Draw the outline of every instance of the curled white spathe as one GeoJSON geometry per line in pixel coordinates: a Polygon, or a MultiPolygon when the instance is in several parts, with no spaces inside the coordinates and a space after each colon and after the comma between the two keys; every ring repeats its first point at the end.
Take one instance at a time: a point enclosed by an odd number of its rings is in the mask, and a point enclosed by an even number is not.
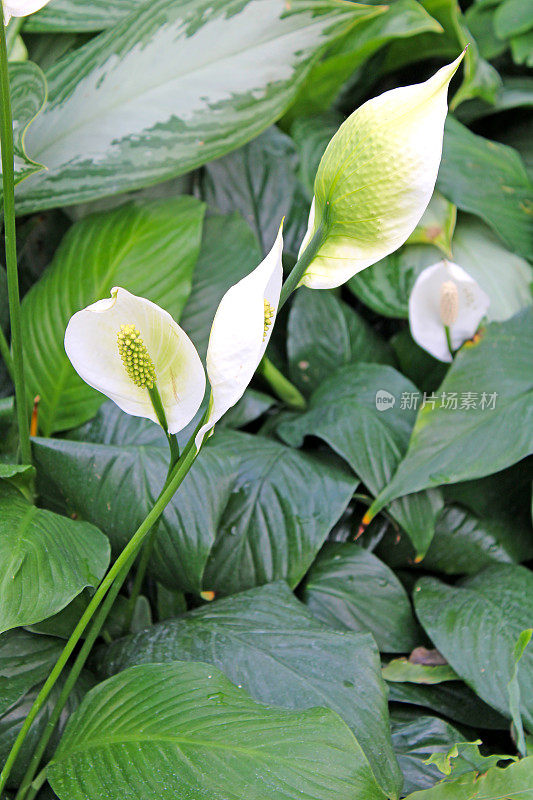
{"type": "Polygon", "coordinates": [[[416,343],[436,358],[445,362],[451,362],[452,358],[448,347],[442,315],[441,301],[443,284],[453,283],[457,289],[457,299],[458,303],[455,321],[449,326],[451,342],[454,350],[458,349],[465,341],[473,337],[490,304],[490,299],[476,281],[463,269],[455,263],[443,260],[424,269],[417,278],[409,299],[409,321],[412,336],[416,343]]]}
{"type": "Polygon", "coordinates": [[[4,12],[4,21],[6,26],[11,17],[20,17],[27,16],[34,13],[42,8],[50,2],[50,0],[4,0],[3,4],[4,12]]]}
{"type": "Polygon", "coordinates": [[[276,240],[271,250],[257,268],[227,291],[219,305],[213,321],[208,346],[206,363],[211,392],[208,417],[196,437],[196,443],[198,448],[215,424],[242,396],[253,376],[266,350],[273,328],[279,301],[283,276],[282,261],[283,239],[281,225],[276,240]],[[272,313],[265,329],[265,300],[272,313]]]}
{"type": "Polygon", "coordinates": [[[463,54],[452,63],[444,67],[424,83],[393,89],[365,103],[343,123],[328,145],[318,168],[308,226],[300,251],[301,256],[321,224],[324,229],[325,236],[300,282],[310,288],[325,289],[341,285],[363,269],[377,262],[401,246],[413,231],[421,218],[432,196],[441,159],[448,86],[462,59],[463,54]]]}
{"type": "Polygon", "coordinates": [[[129,376],[120,358],[117,337],[122,325],[135,325],[140,332],[149,355],[155,367],[157,386],[165,412],[169,433],[177,433],[191,421],[201,404],[205,390],[205,373],[200,359],[192,342],[170,314],[149,300],[134,295],[122,288],[116,287],[111,290],[111,297],[97,302],[74,314],[68,324],[65,335],[65,350],[75,370],[85,382],[111,399],[126,413],[158,421],[147,389],[135,385],[129,376]]]}

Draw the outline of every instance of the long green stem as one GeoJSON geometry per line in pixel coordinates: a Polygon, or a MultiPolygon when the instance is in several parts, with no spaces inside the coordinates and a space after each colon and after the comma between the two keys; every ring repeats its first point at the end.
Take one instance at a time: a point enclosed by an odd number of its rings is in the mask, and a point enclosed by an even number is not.
{"type": "Polygon", "coordinates": [[[265,355],[258,368],[258,372],[268,383],[278,398],[284,402],[289,407],[298,410],[302,410],[306,408],[306,400],[300,392],[274,365],[265,355]]]}
{"type": "Polygon", "coordinates": [[[278,313],[293,292],[298,286],[306,270],[317,253],[324,240],[327,225],[324,221],[319,227],[300,258],[298,260],[283,285],[281,291],[278,307],[278,313]]]}
{"type": "Polygon", "coordinates": [[[23,366],[22,337],[19,289],[17,265],[15,215],[13,129],[5,27],[3,23],[3,4],[0,3],[0,74],[1,114],[0,137],[2,168],[3,199],[6,263],[13,363],[13,378],[14,382],[21,457],[23,463],[31,464],[31,449],[29,431],[28,408],[27,410],[23,366]]]}
{"type": "Polygon", "coordinates": [[[100,632],[134,561],[134,555],[125,566],[111,587],[102,605],[93,620],[87,636],[70,670],[69,674],[39,741],[23,779],[16,796],[16,800],[31,800],[35,795],[40,787],[36,788],[32,787],[35,775],[63,710],[100,632]]]}
{"type": "Polygon", "coordinates": [[[13,362],[8,342],[2,329],[0,327],[0,354],[4,362],[10,377],[13,379],[13,362]]]}
{"type": "MultiPolygon", "coordinates": [[[[131,594],[129,598],[124,621],[124,631],[129,632],[138,598],[141,592],[146,572],[154,546],[155,540],[156,528],[154,528],[148,537],[144,542],[141,549],[141,555],[136,572],[131,594]]],[[[172,448],[171,450],[171,462],[163,490],[164,490],[170,481],[174,464],[172,457],[172,448]]]]}
{"type": "Polygon", "coordinates": [[[0,795],[4,789],[18,754],[32,724],[64,668],[70,656],[108,591],[123,570],[137,554],[143,542],[153,526],[157,521],[181,484],[195,459],[198,452],[194,444],[194,433],[180,460],[174,469],[170,480],[153,507],[116,560],[102,581],[65,646],[51,673],[39,693],[24,723],[10,752],[0,776],[0,795]]]}

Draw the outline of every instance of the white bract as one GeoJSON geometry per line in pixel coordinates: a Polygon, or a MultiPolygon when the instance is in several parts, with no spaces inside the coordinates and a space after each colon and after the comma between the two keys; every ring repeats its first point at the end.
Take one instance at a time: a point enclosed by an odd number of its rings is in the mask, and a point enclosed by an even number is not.
{"type": "Polygon", "coordinates": [[[468,339],[473,337],[489,306],[490,300],[488,296],[471,276],[457,264],[443,260],[424,269],[417,278],[409,299],[409,319],[412,337],[417,344],[439,360],[446,362],[452,361],[447,341],[445,327],[449,328],[451,342],[453,350],[457,349],[468,339]]]}
{"type": "Polygon", "coordinates": [[[266,350],[275,321],[283,277],[282,260],[283,240],[281,226],[276,240],[270,252],[256,269],[228,290],[219,304],[211,329],[206,362],[211,391],[208,418],[196,436],[196,443],[198,448],[207,434],[221,417],[240,399],[251,380],[266,350]]]}
{"type": "Polygon", "coordinates": [[[4,12],[4,21],[6,26],[11,17],[20,17],[27,16],[34,13],[42,8],[50,2],[50,0],[4,0],[3,4],[4,12]]]}
{"type": "Polygon", "coordinates": [[[357,273],[388,255],[404,243],[419,222],[432,196],[441,159],[448,86],[464,54],[451,64],[442,68],[426,82],[391,90],[367,102],[353,113],[341,126],[330,142],[318,167],[308,228],[300,250],[300,256],[322,224],[324,238],[300,282],[310,288],[325,289],[341,285],[357,273]]]}
{"type": "Polygon", "coordinates": [[[114,287],[110,298],[101,300],[74,314],[68,324],[65,335],[65,350],[75,370],[85,382],[111,399],[126,413],[158,421],[148,390],[155,384],[159,393],[167,420],[169,433],[176,433],[186,426],[196,414],[205,393],[205,373],[196,349],[187,335],[166,311],[147,299],[135,296],[123,288],[114,287]]]}

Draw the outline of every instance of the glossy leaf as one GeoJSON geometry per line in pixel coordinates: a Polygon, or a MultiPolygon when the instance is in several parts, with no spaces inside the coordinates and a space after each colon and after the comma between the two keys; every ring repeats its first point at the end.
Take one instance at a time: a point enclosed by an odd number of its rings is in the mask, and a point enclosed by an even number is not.
{"type": "MultiPolygon", "coordinates": [[[[307,412],[280,424],[277,431],[283,440],[295,447],[300,447],[307,435],[321,438],[337,453],[344,458],[372,493],[377,494],[390,480],[407,447],[415,415],[413,408],[402,407],[401,397],[416,392],[416,387],[391,367],[371,364],[359,364],[342,367],[322,383],[310,399],[307,412]]],[[[409,498],[390,508],[391,513],[409,534],[418,552],[424,552],[431,540],[435,516],[442,502],[438,494],[426,493],[409,498]]]]}
{"type": "Polygon", "coordinates": [[[220,0],[215,5],[206,0],[185,0],[170,4],[165,0],[153,0],[58,62],[47,72],[49,99],[45,111],[32,127],[27,144],[35,158],[47,164],[47,174],[21,187],[17,205],[20,213],[80,202],[145,186],[189,171],[246,143],[277,119],[293,99],[299,85],[322,48],[368,12],[367,7],[324,0],[301,0],[287,11],[283,0],[220,0]],[[225,76],[223,87],[220,83],[221,70],[225,76]]]}
{"type": "MultiPolygon", "coordinates": [[[[220,430],[202,451],[182,486],[165,511],[159,524],[150,571],[152,575],[168,587],[198,593],[204,588],[227,594],[280,578],[287,578],[293,586],[300,581],[331,529],[343,512],[356,486],[356,480],[340,462],[332,457],[301,454],[270,440],[241,433],[220,430]]],[[[123,447],[116,437],[113,444],[99,444],[50,439],[35,440],[35,455],[42,479],[40,490],[54,506],[66,509],[101,526],[116,549],[122,548],[150,509],[164,483],[168,465],[167,448],[158,444],[135,444],[135,427],[131,426],[127,434],[130,446],[123,447]]]]}
{"type": "Polygon", "coordinates": [[[386,8],[377,6],[375,16],[361,22],[330,47],[323,58],[314,66],[299,92],[294,105],[289,111],[291,117],[300,114],[304,116],[329,108],[336,98],[343,84],[358,69],[377,51],[397,39],[409,39],[426,31],[441,32],[440,24],[425,10],[421,4],[412,0],[398,0],[386,8]]]}
{"type": "MultiPolygon", "coordinates": [[[[37,744],[47,725],[64,683],[65,678],[61,677],[39,712],[23,744],[8,783],[9,788],[18,789],[23,778],[37,744]]],[[[4,764],[10,751],[33,704],[43,684],[39,683],[23,696],[5,713],[0,716],[0,761],[4,764]]],[[[90,672],[82,672],[74,689],[70,694],[67,703],[45,753],[45,759],[50,760],[58,744],[63,730],[70,714],[79,704],[84,695],[94,684],[94,679],[90,672]]]]}
{"type": "Polygon", "coordinates": [[[62,648],[61,643],[51,637],[34,635],[23,630],[12,630],[0,635],[0,713],[4,714],[22,697],[34,686],[46,678],[60,655],[62,648]]]}
{"type": "Polygon", "coordinates": [[[88,305],[109,295],[112,287],[119,286],[162,306],[177,320],[190,293],[193,270],[198,256],[204,206],[190,197],[181,197],[174,200],[124,206],[112,211],[91,216],[75,224],[68,232],[57,251],[50,267],[25,297],[22,306],[22,321],[24,333],[24,357],[29,398],[40,395],[39,426],[45,434],[79,425],[94,415],[103,401],[103,396],[83,382],[69,362],[64,349],[64,336],[67,323],[73,314],[88,305]]]}
{"type": "Polygon", "coordinates": [[[456,120],[448,116],[446,124],[442,160],[437,183],[438,190],[460,209],[477,215],[490,225],[509,249],[528,259],[533,258],[533,234],[531,228],[531,201],[532,183],[517,152],[510,148],[474,134],[456,120]]]}
{"type": "Polygon", "coordinates": [[[463,683],[455,681],[432,685],[425,685],[409,683],[388,682],[389,692],[389,700],[395,703],[407,704],[429,709],[458,723],[483,729],[507,731],[509,726],[508,720],[485,703],[470,689],[463,683]]]}
{"type": "Polygon", "coordinates": [[[349,364],[366,362],[390,364],[394,362],[392,351],[387,345],[359,315],[346,304],[336,298],[332,292],[316,291],[302,287],[297,293],[291,307],[287,331],[287,347],[290,375],[293,382],[306,394],[312,393],[329,376],[339,367],[349,364]]]}
{"type": "Polygon", "coordinates": [[[468,99],[479,97],[489,102],[493,101],[501,83],[501,79],[495,68],[480,55],[476,41],[468,28],[460,6],[455,0],[422,0],[421,4],[425,9],[442,27],[442,32],[426,32],[419,35],[414,42],[400,40],[391,43],[385,56],[383,68],[388,72],[417,60],[437,58],[445,60],[456,56],[459,50],[468,44],[462,82],[452,99],[451,109],[468,99]]]}
{"type": "Polygon", "coordinates": [[[284,711],[256,703],[241,689],[236,688],[217,668],[199,663],[174,662],[169,664],[142,665],[125,671],[93,689],[70,721],[48,772],[52,787],[61,800],[83,800],[129,796],[133,800],[157,800],[166,796],[204,796],[214,800],[245,795],[263,800],[298,797],[304,800],[328,800],[333,796],[343,800],[352,800],[355,793],[360,800],[380,800],[384,797],[357,742],[345,724],[330,710],[316,708],[308,711],[284,711]]]}
{"type": "MultiPolygon", "coordinates": [[[[391,720],[393,744],[404,777],[403,794],[418,790],[430,788],[443,778],[436,765],[426,763],[432,755],[447,753],[454,744],[464,741],[464,737],[456,728],[438,717],[421,715],[399,710],[394,712],[391,720]]],[[[467,772],[473,768],[469,762],[460,757],[461,764],[467,772]]]]}
{"type": "Polygon", "coordinates": [[[477,343],[463,345],[436,396],[456,394],[457,408],[437,400],[434,405],[426,403],[419,412],[407,452],[392,480],[378,498],[374,509],[381,508],[394,498],[434,486],[481,477],[509,466],[530,453],[533,448],[532,427],[527,421],[532,410],[530,371],[529,367],[533,332],[533,310],[526,310],[504,323],[490,323],[477,343]],[[493,403],[489,404],[489,395],[493,395],[493,403]],[[520,427],[513,423],[520,418],[520,427]]]}
{"type": "Polygon", "coordinates": [[[261,260],[262,256],[257,240],[247,224],[239,214],[235,213],[231,215],[218,215],[208,216],[204,226],[200,252],[194,272],[191,293],[180,320],[180,324],[188,334],[197,348],[201,357],[205,358],[212,322],[221,299],[229,288],[254,269],[261,260]]]}
{"type": "MultiPolygon", "coordinates": [[[[453,236],[453,260],[471,275],[490,297],[490,305],[486,315],[489,320],[501,321],[509,318],[525,307],[533,303],[532,290],[533,272],[527,260],[506,249],[488,227],[473,217],[462,216],[459,220],[453,236]]],[[[409,296],[417,277],[424,268],[441,260],[442,256],[436,248],[427,246],[412,246],[408,245],[352,279],[349,283],[350,289],[365,303],[379,313],[388,316],[407,318],[409,296]]]]}
{"type": "Polygon", "coordinates": [[[87,586],[97,586],[109,563],[110,553],[108,540],[97,528],[84,522],[78,522],[35,507],[24,499],[16,489],[5,485],[0,488],[0,560],[2,565],[0,587],[0,632],[41,621],[62,609],[87,586]]]}
{"type": "Polygon", "coordinates": [[[207,165],[202,178],[201,189],[202,198],[210,205],[226,215],[238,210],[246,220],[257,238],[263,257],[268,252],[276,238],[282,218],[289,214],[296,186],[297,155],[292,139],[273,126],[251,142],[230,154],[207,165]]]}
{"type": "Polygon", "coordinates": [[[243,687],[256,701],[293,709],[303,709],[318,705],[326,706],[337,712],[351,728],[362,747],[380,784],[393,795],[400,789],[400,779],[390,744],[385,688],[380,678],[378,653],[370,636],[357,633],[342,634],[318,623],[283,583],[276,583],[217,601],[114,643],[111,647],[101,651],[98,664],[106,677],[132,665],[179,660],[208,661],[223,671],[232,682],[243,687]]]}
{"type": "MultiPolygon", "coordinates": [[[[519,566],[500,565],[489,567],[453,588],[433,578],[424,578],[418,583],[414,596],[416,612],[422,624],[436,646],[455,670],[476,692],[486,702],[506,716],[510,716],[507,686],[512,677],[514,669],[514,648],[520,634],[531,625],[533,614],[533,578],[528,570],[519,566]]],[[[521,701],[521,712],[526,727],[531,730],[533,723],[533,651],[527,647],[520,661],[518,673],[521,701]]]]}
{"type": "Polygon", "coordinates": [[[307,576],[303,589],[303,599],[314,616],[332,627],[344,630],[368,631],[372,633],[381,652],[408,652],[418,643],[417,628],[407,593],[392,571],[370,552],[352,543],[326,545],[317,558],[307,576]],[[367,602],[372,597],[372,603],[367,602]]]}

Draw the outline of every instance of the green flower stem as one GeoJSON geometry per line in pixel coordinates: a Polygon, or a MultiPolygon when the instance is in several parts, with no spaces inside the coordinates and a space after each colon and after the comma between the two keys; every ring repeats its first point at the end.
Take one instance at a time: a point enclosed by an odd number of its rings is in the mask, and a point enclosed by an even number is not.
{"type": "Polygon", "coordinates": [[[453,360],[454,354],[453,345],[452,345],[450,329],[449,326],[445,325],[444,327],[446,338],[448,349],[450,354],[453,360]]]}
{"type": "Polygon", "coordinates": [[[16,800],[30,800],[35,797],[46,777],[46,769],[41,772],[38,780],[34,782],[34,777],[40,764],[50,739],[60,718],[62,712],[100,632],[135,559],[135,554],[129,560],[111,587],[102,605],[93,620],[87,636],[78,654],[43,732],[29,764],[16,796],[16,800]]]}
{"type": "Polygon", "coordinates": [[[8,342],[2,329],[0,327],[0,354],[4,362],[11,379],[13,379],[14,372],[13,371],[13,362],[8,342]]]}
{"type": "Polygon", "coordinates": [[[194,433],[178,462],[174,468],[170,479],[151,510],[120,554],[102,581],[69,639],[53,669],[40,691],[13,745],[0,776],[0,796],[4,789],[16,759],[31,726],[50,693],[81,637],[112,585],[136,556],[147,535],[158,520],[184,479],[198,453],[194,441],[194,433]]]}
{"type": "Polygon", "coordinates": [[[179,460],[179,449],[176,436],[168,433],[168,425],[161,397],[156,384],[148,390],[153,407],[158,420],[166,435],[169,445],[171,457],[171,467],[179,460]]]}
{"type": "Polygon", "coordinates": [[[23,366],[21,315],[17,264],[14,186],[14,158],[13,129],[5,27],[3,23],[3,6],[0,2],[0,13],[2,17],[0,21],[0,73],[1,113],[0,136],[2,170],[6,264],[13,359],[13,378],[15,389],[16,405],[21,457],[23,463],[31,464],[31,450],[23,366]]]}
{"type": "Polygon", "coordinates": [[[298,410],[304,410],[307,404],[305,399],[298,389],[282,374],[266,356],[264,356],[258,368],[258,374],[262,376],[272,389],[278,398],[284,402],[289,407],[298,410]]]}
{"type": "Polygon", "coordinates": [[[282,286],[278,308],[278,312],[283,306],[294,291],[298,286],[307,268],[316,255],[326,236],[327,224],[324,220],[319,227],[303,253],[296,263],[291,272],[282,286]]]}

